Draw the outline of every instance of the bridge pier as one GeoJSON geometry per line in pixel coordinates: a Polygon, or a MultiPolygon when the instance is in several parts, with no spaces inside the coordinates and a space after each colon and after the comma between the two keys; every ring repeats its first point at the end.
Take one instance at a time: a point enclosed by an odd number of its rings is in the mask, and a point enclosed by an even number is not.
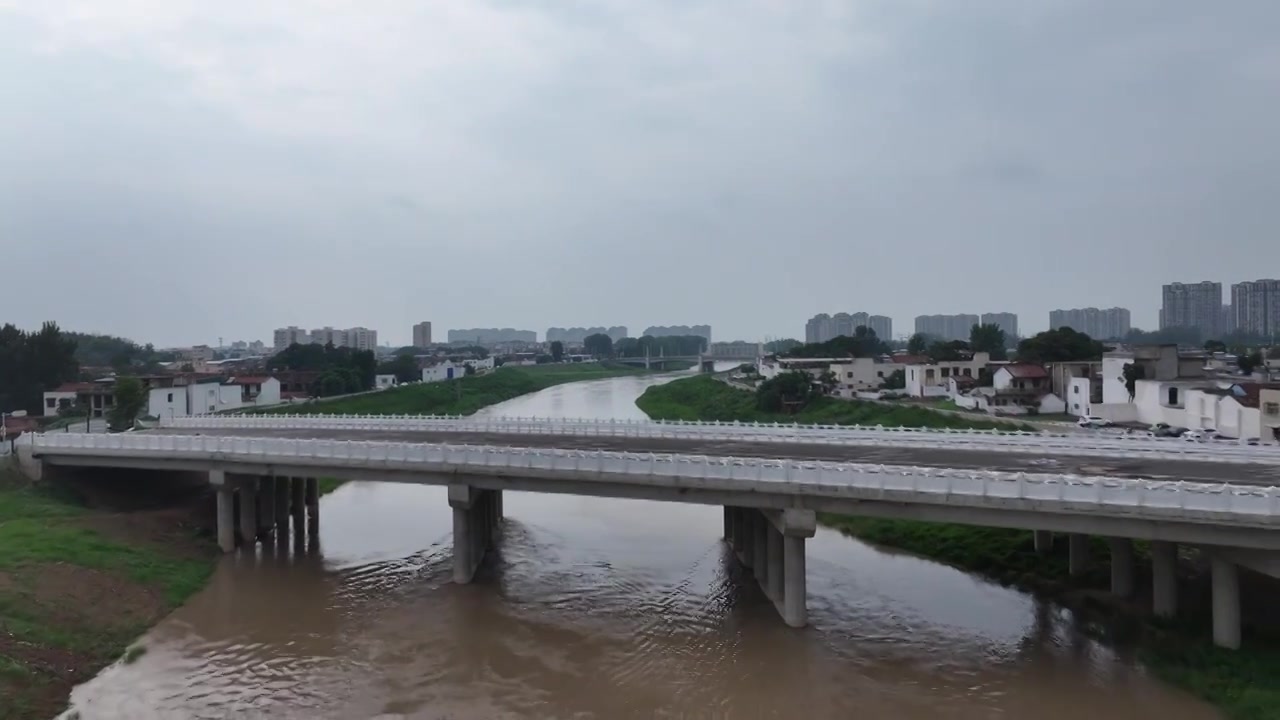
{"type": "Polygon", "coordinates": [[[1087,569],[1089,557],[1089,535],[1073,533],[1068,536],[1069,561],[1069,575],[1076,576],[1083,574],[1087,569]]]}
{"type": "Polygon", "coordinates": [[[725,541],[734,551],[742,565],[751,569],[763,592],[773,603],[786,624],[792,627],[804,627],[807,623],[807,602],[805,540],[816,533],[816,516],[813,511],[791,510],[764,510],[740,507],[725,507],[725,541]]]}
{"type": "Polygon", "coordinates": [[[264,476],[259,479],[259,486],[258,499],[259,503],[257,519],[258,523],[258,536],[262,538],[264,542],[269,539],[273,532],[275,521],[275,507],[277,478],[270,476],[264,476]]]}
{"type": "Polygon", "coordinates": [[[1156,617],[1171,618],[1176,615],[1177,601],[1177,547],[1175,543],[1163,541],[1153,541],[1150,548],[1153,574],[1153,610],[1156,617]]]}
{"type": "Polygon", "coordinates": [[[1211,568],[1213,636],[1215,645],[1230,649],[1239,649],[1241,640],[1240,598],[1238,569],[1235,564],[1214,554],[1211,560],[1211,568]]]}
{"type": "Polygon", "coordinates": [[[258,477],[244,475],[238,478],[239,491],[240,531],[240,540],[243,547],[250,550],[255,547],[258,534],[257,507],[257,495],[258,477]]]}
{"type": "Polygon", "coordinates": [[[289,477],[290,493],[289,505],[293,531],[298,537],[302,537],[305,532],[305,485],[306,479],[301,477],[289,477]]]}
{"type": "Polygon", "coordinates": [[[467,485],[450,485],[448,492],[449,503],[453,510],[453,579],[455,583],[466,584],[471,582],[487,551],[496,545],[500,535],[502,504],[501,491],[483,490],[467,485]]]}
{"type": "Polygon", "coordinates": [[[1042,530],[1035,530],[1033,535],[1034,549],[1037,554],[1044,555],[1051,553],[1053,545],[1053,535],[1052,531],[1042,530]]]}
{"type": "Polygon", "coordinates": [[[208,472],[210,485],[214,487],[216,498],[216,532],[218,544],[222,552],[227,553],[233,552],[236,546],[235,523],[235,488],[228,482],[225,471],[216,470],[208,472]]]}
{"type": "Polygon", "coordinates": [[[314,477],[308,477],[305,481],[305,487],[304,491],[306,510],[308,521],[307,531],[313,535],[318,532],[319,512],[319,497],[318,478],[314,477]]]}
{"type": "Polygon", "coordinates": [[[278,539],[287,538],[290,528],[291,477],[277,477],[275,483],[275,499],[273,505],[275,530],[278,539]]]}
{"type": "Polygon", "coordinates": [[[1111,559],[1111,592],[1118,597],[1127,598],[1133,594],[1135,585],[1134,556],[1133,540],[1126,538],[1112,538],[1109,540],[1111,559]]]}

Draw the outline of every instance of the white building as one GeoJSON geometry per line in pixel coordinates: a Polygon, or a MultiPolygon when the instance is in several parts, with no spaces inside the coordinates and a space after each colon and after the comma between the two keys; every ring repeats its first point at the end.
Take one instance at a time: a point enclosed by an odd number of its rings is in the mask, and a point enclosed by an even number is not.
{"type": "Polygon", "coordinates": [[[457,378],[462,378],[465,374],[465,368],[461,363],[456,364],[448,360],[446,360],[431,366],[422,368],[422,382],[437,382],[457,378]]]}
{"type": "Polygon", "coordinates": [[[1264,442],[1275,443],[1280,443],[1280,388],[1264,387],[1259,392],[1260,423],[1259,434],[1264,442]]]}
{"type": "Polygon", "coordinates": [[[215,381],[180,384],[169,387],[153,387],[148,392],[147,415],[159,418],[183,417],[250,407],[262,407],[279,404],[281,400],[281,388],[279,380],[273,377],[259,376],[233,377],[225,383],[215,381]]]}
{"type": "Polygon", "coordinates": [[[828,367],[835,375],[839,383],[837,392],[841,397],[854,398],[858,392],[864,392],[880,389],[894,371],[903,367],[893,362],[880,362],[878,358],[856,358],[832,364],[828,367]]]}
{"type": "Polygon", "coordinates": [[[377,331],[362,327],[354,327],[343,331],[345,342],[345,346],[351,347],[357,350],[374,350],[378,347],[377,336],[377,331]]]}
{"type": "Polygon", "coordinates": [[[375,376],[375,389],[382,390],[393,387],[397,384],[396,379],[396,375],[392,374],[379,374],[375,376]]]}
{"type": "Polygon", "coordinates": [[[969,360],[932,362],[924,364],[911,364],[905,366],[905,393],[913,397],[944,397],[949,394],[948,379],[953,376],[970,377],[977,378],[982,370],[990,364],[989,353],[978,352],[969,360]]]}

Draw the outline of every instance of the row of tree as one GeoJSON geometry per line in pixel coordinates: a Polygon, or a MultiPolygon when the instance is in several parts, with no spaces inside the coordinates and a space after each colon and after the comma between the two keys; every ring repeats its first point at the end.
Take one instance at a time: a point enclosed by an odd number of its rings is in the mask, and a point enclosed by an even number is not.
{"type": "Polygon", "coordinates": [[[79,364],[76,359],[76,343],[54,323],[46,322],[38,332],[28,333],[9,323],[0,328],[0,412],[24,410],[36,415],[42,412],[43,393],[67,382],[77,380],[79,373],[79,364]]]}
{"type": "Polygon", "coordinates": [[[285,370],[322,371],[312,388],[313,395],[323,397],[366,391],[373,388],[378,365],[374,352],[367,350],[358,350],[347,347],[335,347],[331,344],[321,345],[295,343],[272,357],[268,363],[268,370],[285,370]]]}

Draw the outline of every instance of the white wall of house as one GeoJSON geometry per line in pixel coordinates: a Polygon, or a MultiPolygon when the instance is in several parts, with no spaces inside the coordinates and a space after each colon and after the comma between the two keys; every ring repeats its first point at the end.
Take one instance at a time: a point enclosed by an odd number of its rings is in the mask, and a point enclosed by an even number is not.
{"type": "Polygon", "coordinates": [[[1040,398],[1038,409],[1040,414],[1061,414],[1066,412],[1066,402],[1055,394],[1050,392],[1040,398]]]}
{"type": "Polygon", "coordinates": [[[74,404],[77,396],[75,392],[63,392],[51,391],[43,393],[42,415],[46,417],[57,416],[61,404],[74,404]]]}
{"type": "Polygon", "coordinates": [[[1130,401],[1123,373],[1124,365],[1134,360],[1132,358],[1120,357],[1110,357],[1104,356],[1102,363],[1101,377],[1102,387],[1102,403],[1107,404],[1126,404],[1130,401]]]}
{"type": "Polygon", "coordinates": [[[1090,400],[1093,381],[1089,378],[1074,377],[1069,379],[1064,406],[1064,412],[1079,417],[1093,415],[1090,400]]]}
{"type": "Polygon", "coordinates": [[[254,403],[257,406],[265,406],[278,404],[282,402],[280,381],[274,377],[270,377],[264,381],[261,385],[259,393],[254,403]]]}
{"type": "MultiPolygon", "coordinates": [[[[187,399],[187,409],[190,414],[196,415],[235,409],[243,407],[241,396],[241,387],[237,385],[223,385],[212,383],[201,383],[186,385],[187,399]]],[[[178,391],[184,390],[180,388],[173,388],[178,391]]]]}
{"type": "Polygon", "coordinates": [[[942,397],[948,394],[948,379],[953,375],[977,378],[982,369],[986,368],[990,361],[988,353],[975,353],[973,359],[968,361],[943,362],[920,365],[904,365],[906,380],[905,393],[915,397],[942,397]]]}
{"type": "Polygon", "coordinates": [[[462,365],[465,367],[469,366],[474,368],[477,374],[482,374],[495,370],[494,357],[490,356],[483,359],[470,359],[463,361],[462,365]]]}
{"type": "Polygon", "coordinates": [[[1280,429],[1280,390],[1263,389],[1260,394],[1259,434],[1263,441],[1269,443],[1280,443],[1280,438],[1275,437],[1280,429]]]}
{"type": "Polygon", "coordinates": [[[838,390],[839,396],[851,398],[856,397],[858,392],[875,389],[881,387],[892,372],[898,368],[897,364],[876,362],[875,358],[855,358],[851,362],[845,363],[831,364],[830,369],[836,376],[839,383],[838,390]]]}
{"type": "Polygon", "coordinates": [[[438,382],[453,378],[460,378],[464,376],[465,370],[463,366],[455,366],[451,361],[446,361],[430,367],[423,368],[422,373],[422,382],[438,382]]]}
{"type": "Polygon", "coordinates": [[[396,384],[396,376],[393,374],[379,374],[375,376],[375,388],[380,389],[384,389],[392,387],[396,384]]]}

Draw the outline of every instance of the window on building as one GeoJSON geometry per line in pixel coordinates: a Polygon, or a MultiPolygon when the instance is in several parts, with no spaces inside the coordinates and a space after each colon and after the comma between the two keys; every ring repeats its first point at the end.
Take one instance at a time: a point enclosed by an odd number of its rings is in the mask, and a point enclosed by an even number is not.
{"type": "Polygon", "coordinates": [[[878,371],[877,373],[877,377],[882,378],[886,377],[885,376],[883,371],[878,371]]]}
{"type": "Polygon", "coordinates": [[[168,393],[167,396],[167,402],[172,403],[174,400],[174,394],[172,393],[168,393]]]}
{"type": "Polygon", "coordinates": [[[46,408],[53,409],[57,406],[57,398],[47,398],[45,402],[46,408]]]}
{"type": "Polygon", "coordinates": [[[1177,405],[1179,400],[1178,387],[1170,387],[1168,390],[1168,405],[1177,405]]]}
{"type": "Polygon", "coordinates": [[[972,377],[972,369],[967,367],[963,369],[963,375],[967,377],[972,377]]]}
{"type": "Polygon", "coordinates": [[[941,378],[948,378],[950,375],[950,368],[944,367],[941,370],[941,378]]]}
{"type": "Polygon", "coordinates": [[[853,373],[851,372],[846,372],[846,378],[851,378],[853,377],[853,373]]]}
{"type": "Polygon", "coordinates": [[[1079,395],[1079,389],[1080,389],[1078,385],[1074,386],[1073,387],[1073,394],[1079,395]]]}
{"type": "Polygon", "coordinates": [[[1280,415],[1280,403],[1273,402],[1269,402],[1264,404],[1264,412],[1268,415],[1280,415]]]}

